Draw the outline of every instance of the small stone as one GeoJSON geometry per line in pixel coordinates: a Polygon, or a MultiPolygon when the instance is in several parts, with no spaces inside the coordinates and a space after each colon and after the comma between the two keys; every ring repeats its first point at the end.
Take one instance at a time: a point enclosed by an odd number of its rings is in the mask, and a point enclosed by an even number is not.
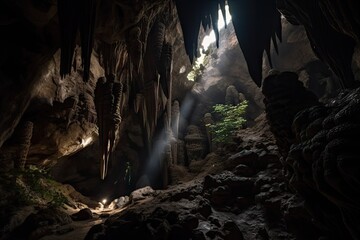
{"type": "Polygon", "coordinates": [[[240,209],[244,209],[248,207],[251,203],[251,200],[249,198],[241,197],[237,197],[236,200],[236,206],[240,209]]]}
{"type": "Polygon", "coordinates": [[[71,215],[71,218],[75,221],[82,221],[92,219],[93,217],[92,211],[88,208],[84,208],[86,209],[82,209],[78,212],[71,215]]]}
{"type": "Polygon", "coordinates": [[[239,176],[248,177],[250,177],[254,175],[254,171],[249,167],[247,165],[241,164],[239,165],[235,168],[234,173],[235,174],[239,176]]]}
{"type": "Polygon", "coordinates": [[[265,240],[269,240],[269,236],[267,230],[264,228],[260,228],[258,231],[257,235],[257,239],[265,240]]]}
{"type": "Polygon", "coordinates": [[[168,238],[170,234],[171,228],[168,222],[165,220],[166,221],[162,221],[160,225],[158,226],[156,230],[155,239],[168,239],[168,238]]]}
{"type": "Polygon", "coordinates": [[[206,236],[207,236],[212,239],[214,239],[216,237],[220,237],[222,239],[224,238],[223,234],[218,230],[214,229],[209,230],[206,234],[206,236]]]}
{"type": "Polygon", "coordinates": [[[221,225],[219,219],[216,218],[212,216],[211,215],[208,219],[212,224],[218,227],[222,226],[221,225]]]}
{"type": "Polygon", "coordinates": [[[128,204],[129,202],[129,197],[127,196],[123,196],[119,198],[116,204],[117,204],[118,208],[122,208],[128,204]]]}
{"type": "Polygon", "coordinates": [[[244,239],[243,235],[241,231],[235,222],[231,221],[229,221],[224,224],[223,229],[222,229],[225,235],[225,238],[223,239],[230,240],[242,240],[244,239]]]}
{"type": "Polygon", "coordinates": [[[222,186],[218,187],[212,191],[211,201],[214,205],[221,206],[222,206],[228,203],[231,198],[231,193],[230,189],[226,186],[222,186]]]}
{"type": "Polygon", "coordinates": [[[149,186],[142,188],[136,190],[131,193],[129,198],[130,202],[136,202],[144,199],[149,196],[151,196],[154,192],[154,190],[149,186]]]}
{"type": "Polygon", "coordinates": [[[207,218],[211,215],[212,211],[212,209],[208,201],[206,201],[204,200],[199,203],[199,208],[198,206],[197,212],[201,214],[205,219],[207,218]]]}
{"type": "Polygon", "coordinates": [[[215,188],[217,185],[217,180],[213,177],[215,176],[210,175],[206,175],[208,176],[205,176],[204,181],[204,189],[205,191],[208,190],[215,188]]]}
{"type": "Polygon", "coordinates": [[[247,166],[250,167],[254,166],[255,163],[258,157],[258,156],[255,152],[248,150],[244,150],[240,152],[235,154],[228,158],[228,161],[237,163],[237,165],[242,164],[247,166]]]}
{"type": "Polygon", "coordinates": [[[171,229],[169,236],[169,239],[172,240],[186,240],[190,239],[190,235],[189,232],[184,229],[181,225],[177,224],[176,224],[172,226],[171,229]]]}
{"type": "Polygon", "coordinates": [[[199,224],[199,220],[193,215],[187,215],[183,221],[182,226],[183,224],[184,228],[191,231],[197,228],[199,224]]]}
{"type": "Polygon", "coordinates": [[[179,221],[178,214],[178,213],[174,211],[170,211],[167,215],[166,218],[168,222],[172,225],[178,222],[179,221]]]}
{"type": "Polygon", "coordinates": [[[192,239],[195,240],[206,240],[206,238],[203,232],[198,230],[195,230],[192,235],[192,239]]]}

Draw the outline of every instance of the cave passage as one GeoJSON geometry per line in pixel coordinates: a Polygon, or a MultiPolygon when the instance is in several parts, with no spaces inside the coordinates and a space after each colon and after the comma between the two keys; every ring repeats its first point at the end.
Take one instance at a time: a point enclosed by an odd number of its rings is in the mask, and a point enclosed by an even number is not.
{"type": "Polygon", "coordinates": [[[74,239],[97,240],[111,239],[202,240],[206,239],[245,240],[311,240],[360,239],[360,169],[359,165],[360,73],[360,3],[356,0],[339,1],[321,0],[133,0],[33,0],[23,1],[1,0],[0,5],[0,193],[0,238],[6,240],[38,239],[45,240],[74,239]]]}

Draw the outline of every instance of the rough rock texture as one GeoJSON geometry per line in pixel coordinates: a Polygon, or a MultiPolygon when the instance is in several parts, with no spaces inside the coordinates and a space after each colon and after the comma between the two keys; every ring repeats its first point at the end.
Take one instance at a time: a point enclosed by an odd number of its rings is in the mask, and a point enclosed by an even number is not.
{"type": "MultiPolygon", "coordinates": [[[[59,54],[58,52],[50,63],[43,68],[45,72],[39,81],[37,88],[33,89],[31,102],[23,116],[23,120],[33,121],[33,133],[27,159],[27,164],[50,165],[54,165],[59,158],[73,153],[83,148],[93,141],[96,135],[96,114],[93,102],[93,90],[96,79],[102,74],[102,69],[94,57],[89,83],[83,83],[80,76],[81,70],[75,72],[70,76],[62,80],[58,74],[57,66],[59,63],[59,54]]],[[[7,152],[7,146],[11,147],[16,139],[10,139],[1,150],[7,152]]],[[[81,56],[75,55],[79,58],[81,56]]]]}
{"type": "MultiPolygon", "coordinates": [[[[280,71],[292,71],[298,73],[301,81],[303,82],[305,86],[315,93],[318,98],[324,98],[325,99],[335,95],[340,87],[340,79],[332,72],[328,66],[317,58],[312,49],[310,41],[308,40],[306,32],[303,26],[299,25],[293,25],[285,19],[282,19],[282,42],[278,44],[278,54],[272,46],[271,53],[273,68],[280,71]]],[[[263,69],[263,74],[265,77],[270,69],[268,61],[265,59],[265,65],[263,69]]]]}
{"type": "MultiPolygon", "coordinates": [[[[202,93],[201,100],[203,104],[198,106],[194,112],[205,114],[213,104],[226,102],[226,93],[229,86],[234,86],[236,91],[242,93],[245,98],[249,103],[247,114],[247,118],[250,125],[252,125],[254,120],[264,111],[263,98],[261,91],[251,79],[248,72],[243,55],[238,46],[238,42],[234,30],[233,25],[230,23],[227,28],[220,31],[220,44],[217,50],[214,43],[210,47],[210,59],[201,77],[200,86],[196,88],[202,93]]],[[[304,27],[291,25],[286,19],[282,19],[282,42],[278,44],[278,55],[272,45],[271,52],[272,62],[273,68],[282,71],[293,71],[298,73],[305,86],[313,91],[317,97],[325,99],[336,94],[340,86],[339,79],[332,72],[327,65],[321,62],[314,54],[306,34],[304,27]]],[[[270,69],[269,62],[264,55],[263,62],[263,75],[267,74],[270,69]]]]}
{"type": "Polygon", "coordinates": [[[206,152],[206,148],[205,141],[206,143],[206,138],[202,133],[199,127],[198,127],[194,125],[190,125],[187,129],[187,133],[184,139],[185,139],[185,147],[187,155],[188,163],[198,160],[202,158],[206,152]]]}
{"type": "Polygon", "coordinates": [[[289,21],[295,24],[303,24],[305,28],[315,54],[332,68],[333,71],[340,77],[342,86],[348,88],[355,88],[359,83],[355,81],[351,66],[353,56],[354,48],[358,41],[356,34],[358,25],[353,23],[358,22],[359,17],[358,14],[353,14],[353,9],[358,8],[358,4],[354,1],[334,3],[328,0],[318,1],[277,0],[277,7],[289,21]],[[349,33],[349,28],[354,28],[349,33]]]}
{"type": "Polygon", "coordinates": [[[320,105],[316,96],[304,87],[302,83],[298,79],[298,74],[291,72],[285,72],[281,73],[275,72],[267,77],[264,81],[262,91],[265,97],[264,102],[266,109],[267,118],[269,122],[271,129],[275,136],[281,154],[286,157],[287,152],[288,152],[293,140],[292,137],[291,127],[293,119],[298,112],[306,108],[316,105],[320,105]]]}
{"type": "MultiPolygon", "coordinates": [[[[260,114],[263,109],[262,98],[261,92],[254,82],[251,79],[246,66],[245,60],[240,49],[239,48],[237,39],[234,30],[233,25],[230,23],[226,29],[221,30],[219,48],[217,50],[214,45],[210,46],[211,51],[210,54],[210,62],[206,67],[200,81],[203,89],[203,93],[208,99],[206,101],[213,105],[211,102],[218,103],[224,103],[225,101],[226,89],[231,85],[233,85],[237,91],[243,93],[249,102],[249,119],[255,119],[260,114]]],[[[198,111],[203,111],[207,109],[198,108],[198,111]]],[[[206,112],[201,113],[205,114],[206,112]]]]}
{"type": "Polygon", "coordinates": [[[144,142],[139,117],[134,114],[124,118],[119,134],[119,140],[121,144],[118,144],[113,154],[114,158],[109,163],[109,170],[108,175],[104,181],[99,178],[99,164],[98,141],[94,142],[84,149],[70,156],[62,157],[55,166],[51,169],[52,176],[59,182],[71,183],[74,187],[85,195],[92,196],[100,201],[104,198],[109,198],[118,197],[129,193],[129,190],[135,186],[137,180],[139,179],[146,164],[145,159],[142,154],[144,147],[144,142]]]}
{"type": "Polygon", "coordinates": [[[309,94],[304,91],[300,83],[295,84],[290,88],[297,92],[304,94],[289,94],[289,87],[283,90],[282,86],[287,85],[291,82],[295,83],[297,79],[283,78],[288,73],[283,73],[277,76],[269,76],[264,82],[263,91],[266,97],[266,111],[272,131],[277,139],[277,143],[282,150],[283,155],[282,162],[284,166],[285,174],[289,187],[295,191],[304,198],[307,208],[312,214],[318,226],[336,238],[358,239],[360,235],[358,230],[359,208],[359,202],[357,198],[359,187],[358,183],[359,169],[356,159],[360,158],[356,150],[359,145],[356,139],[357,131],[359,89],[343,93],[326,105],[319,105],[315,98],[309,103],[309,94]],[[279,114],[284,111],[284,105],[278,104],[281,102],[286,103],[287,108],[295,110],[286,114],[279,114]],[[273,96],[284,96],[282,101],[278,98],[273,96]],[[297,101],[293,101],[295,95],[297,101]]]}
{"type": "MultiPolygon", "coordinates": [[[[318,239],[322,232],[312,224],[309,212],[305,210],[303,201],[288,191],[281,170],[281,165],[278,159],[276,147],[272,141],[262,115],[262,120],[258,122],[257,128],[239,133],[243,140],[238,149],[222,161],[216,161],[207,163],[214,166],[213,173],[209,174],[205,172],[200,173],[196,179],[186,183],[171,187],[167,190],[156,191],[136,202],[120,213],[113,215],[102,224],[93,227],[88,233],[85,239],[107,239],[120,237],[138,239],[238,239],[318,239]],[[265,138],[262,145],[253,139],[265,138]],[[225,167],[232,171],[223,171],[225,167]],[[251,130],[253,134],[249,134],[251,130]]],[[[212,171],[209,165],[203,169],[212,171]]]]}

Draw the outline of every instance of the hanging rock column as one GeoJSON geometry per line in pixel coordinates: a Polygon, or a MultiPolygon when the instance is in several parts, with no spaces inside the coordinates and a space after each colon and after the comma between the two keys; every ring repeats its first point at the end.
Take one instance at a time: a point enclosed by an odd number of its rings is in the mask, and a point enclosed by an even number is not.
{"type": "Polygon", "coordinates": [[[31,144],[31,140],[33,132],[33,123],[29,121],[25,121],[27,122],[21,123],[19,131],[20,131],[19,140],[19,145],[18,150],[16,154],[16,156],[14,160],[14,167],[18,169],[24,169],[26,162],[29,150],[31,144]]]}

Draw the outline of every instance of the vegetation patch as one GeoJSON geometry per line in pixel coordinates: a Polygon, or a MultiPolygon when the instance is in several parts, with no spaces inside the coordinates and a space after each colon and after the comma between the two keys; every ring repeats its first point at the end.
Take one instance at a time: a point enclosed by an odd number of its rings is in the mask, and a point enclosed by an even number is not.
{"type": "Polygon", "coordinates": [[[248,103],[247,101],[242,101],[239,105],[216,104],[213,108],[213,112],[215,116],[219,116],[219,120],[212,124],[208,124],[208,125],[213,136],[213,141],[217,143],[231,143],[234,135],[238,129],[239,129],[245,125],[246,121],[244,117],[248,103]]]}

